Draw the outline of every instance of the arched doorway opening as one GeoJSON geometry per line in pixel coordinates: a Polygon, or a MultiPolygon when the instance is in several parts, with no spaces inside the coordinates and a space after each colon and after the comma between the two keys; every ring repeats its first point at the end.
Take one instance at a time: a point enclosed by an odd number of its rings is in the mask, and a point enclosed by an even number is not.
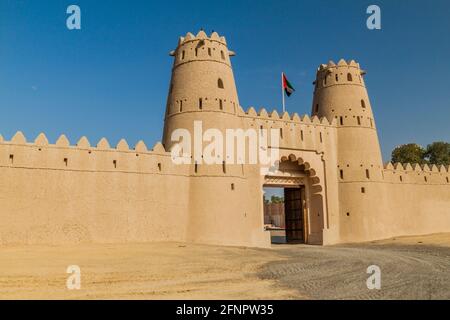
{"type": "Polygon", "coordinates": [[[288,157],[282,157],[280,161],[276,163],[276,170],[274,170],[264,177],[263,188],[263,195],[264,221],[265,229],[271,233],[271,243],[317,243],[317,232],[322,233],[323,225],[323,211],[320,181],[316,175],[315,170],[310,167],[309,163],[305,162],[300,158],[291,155],[288,157]]]}

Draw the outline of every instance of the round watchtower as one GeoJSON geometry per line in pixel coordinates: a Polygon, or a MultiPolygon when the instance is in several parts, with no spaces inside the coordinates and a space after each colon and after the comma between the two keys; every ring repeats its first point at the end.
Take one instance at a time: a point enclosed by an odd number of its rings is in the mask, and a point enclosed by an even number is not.
{"type": "Polygon", "coordinates": [[[337,136],[336,147],[337,160],[336,167],[337,188],[339,200],[339,233],[342,241],[353,241],[372,237],[372,230],[367,222],[375,219],[384,208],[384,190],[382,182],[383,174],[382,158],[372,110],[363,77],[365,73],[355,61],[347,62],[341,59],[338,64],[331,62],[321,65],[317,72],[312,109],[312,115],[324,116],[331,120],[335,119],[337,136]]]}
{"type": "Polygon", "coordinates": [[[226,40],[215,32],[208,37],[204,31],[200,31],[196,36],[190,33],[180,38],[177,48],[169,54],[174,57],[172,74],[166,108],[165,124],[163,142],[167,151],[172,146],[171,134],[174,129],[183,128],[192,132],[194,121],[202,121],[203,129],[214,128],[219,129],[236,128],[238,119],[237,114],[239,102],[231,64],[230,57],[234,55],[233,51],[228,50],[226,40]]]}
{"type": "Polygon", "coordinates": [[[312,110],[312,115],[323,116],[327,117],[329,121],[336,119],[338,138],[337,152],[339,168],[344,171],[341,175],[345,180],[352,179],[370,179],[372,171],[379,171],[382,166],[382,158],[373,114],[363,77],[365,73],[354,60],[347,62],[341,59],[337,65],[331,61],[327,64],[322,64],[318,69],[316,78],[312,110]]]}

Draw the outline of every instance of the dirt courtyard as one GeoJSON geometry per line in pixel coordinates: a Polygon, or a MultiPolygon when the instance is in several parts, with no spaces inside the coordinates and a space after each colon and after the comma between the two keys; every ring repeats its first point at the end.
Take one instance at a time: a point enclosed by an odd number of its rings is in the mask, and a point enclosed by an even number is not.
{"type": "Polygon", "coordinates": [[[260,249],[173,243],[124,244],[85,244],[73,246],[14,246],[0,247],[0,299],[450,299],[450,234],[439,234],[427,236],[399,238],[363,244],[342,245],[325,247],[301,245],[274,245],[272,249],[260,249]],[[78,265],[81,270],[81,290],[70,290],[66,289],[66,281],[69,276],[66,272],[68,265],[78,265]],[[369,290],[365,283],[370,275],[365,272],[369,265],[378,265],[381,270],[381,290],[369,290]]]}

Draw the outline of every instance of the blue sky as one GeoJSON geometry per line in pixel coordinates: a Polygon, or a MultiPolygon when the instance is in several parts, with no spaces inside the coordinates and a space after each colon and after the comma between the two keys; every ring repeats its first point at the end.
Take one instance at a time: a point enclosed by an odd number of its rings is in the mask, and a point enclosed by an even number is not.
{"type": "Polygon", "coordinates": [[[227,37],[229,47],[238,54],[232,59],[241,104],[245,109],[249,106],[281,109],[279,81],[281,71],[285,72],[297,91],[287,101],[288,112],[309,113],[312,99],[312,84],[317,66],[329,60],[356,59],[367,72],[366,82],[376,118],[383,155],[386,161],[393,147],[401,143],[416,142],[424,145],[437,140],[450,141],[450,94],[448,78],[450,74],[450,2],[446,0],[420,1],[358,1],[354,0],[328,1],[255,1],[160,1],[52,0],[46,1],[20,0],[0,0],[0,133],[8,140],[18,130],[23,131],[28,140],[32,140],[41,132],[45,132],[52,143],[63,132],[73,144],[85,134],[94,145],[104,135],[113,146],[123,137],[132,145],[142,138],[149,147],[161,139],[164,112],[172,62],[167,53],[176,47],[178,36],[204,28],[208,33],[214,30],[227,37]],[[371,31],[366,28],[366,8],[371,4],[380,5],[382,12],[382,30],[371,31]],[[80,5],[82,13],[82,30],[69,31],[66,27],[66,9],[71,4],[80,5]]]}

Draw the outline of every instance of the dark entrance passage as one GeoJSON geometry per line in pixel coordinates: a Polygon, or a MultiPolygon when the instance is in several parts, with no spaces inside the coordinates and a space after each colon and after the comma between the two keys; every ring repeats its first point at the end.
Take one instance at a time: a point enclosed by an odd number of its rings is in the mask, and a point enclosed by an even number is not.
{"type": "Polygon", "coordinates": [[[285,188],[284,191],[285,223],[286,241],[289,243],[304,243],[304,223],[303,219],[302,196],[302,189],[298,188],[285,188]]]}

